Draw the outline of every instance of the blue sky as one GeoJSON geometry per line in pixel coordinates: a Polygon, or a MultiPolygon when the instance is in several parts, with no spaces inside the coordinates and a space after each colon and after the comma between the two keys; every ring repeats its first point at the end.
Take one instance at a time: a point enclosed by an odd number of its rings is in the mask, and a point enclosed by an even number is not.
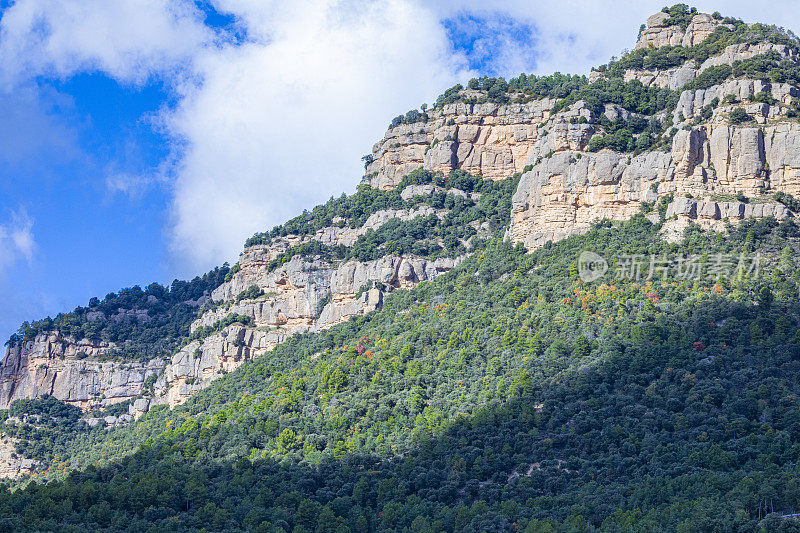
{"type": "Polygon", "coordinates": [[[4,301],[0,306],[0,330],[5,332],[21,319],[28,319],[85,304],[87,294],[105,294],[119,286],[169,278],[170,270],[162,236],[169,193],[167,187],[157,186],[126,193],[108,185],[107,180],[118,173],[149,174],[166,155],[166,140],[141,118],[157,110],[169,98],[160,87],[125,88],[100,74],[82,74],[70,79],[53,83],[40,81],[22,102],[6,102],[20,112],[11,123],[6,122],[0,137],[0,222],[23,215],[32,222],[33,251],[14,261],[1,273],[4,301]]]}
{"type": "MultiPolygon", "coordinates": [[[[514,76],[520,72],[585,72],[634,43],[639,24],[662,6],[656,2],[442,2],[424,3],[408,0],[382,2],[227,0],[200,2],[156,0],[144,4],[131,0],[21,0],[15,3],[0,2],[0,307],[0,336],[7,338],[22,322],[68,310],[123,287],[195,276],[226,260],[234,262],[244,239],[334,195],[353,191],[360,177],[360,158],[383,133],[391,117],[436,98],[445,88],[476,75],[514,76]]],[[[744,3],[697,2],[699,8],[759,19],[755,9],[744,3]]]]}

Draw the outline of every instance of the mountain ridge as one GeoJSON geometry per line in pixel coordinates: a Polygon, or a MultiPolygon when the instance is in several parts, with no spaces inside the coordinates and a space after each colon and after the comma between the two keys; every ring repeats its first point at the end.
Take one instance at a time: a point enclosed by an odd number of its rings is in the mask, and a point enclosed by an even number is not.
{"type": "MultiPolygon", "coordinates": [[[[132,294],[124,291],[57,319],[25,325],[9,344],[0,372],[0,408],[25,405],[12,434],[22,458],[26,449],[46,469],[59,463],[31,444],[26,432],[51,431],[45,426],[25,430],[30,410],[53,396],[87,412],[70,414],[85,433],[106,425],[120,451],[154,438],[179,439],[198,430],[189,412],[214,427],[211,398],[237,395],[240,387],[259,388],[257,380],[232,380],[253,373],[269,382],[264,408],[281,415],[259,421],[258,452],[237,450],[254,460],[282,455],[319,462],[371,444],[383,452],[408,448],[409,442],[393,433],[378,444],[378,425],[363,427],[369,437],[345,436],[335,419],[318,420],[318,413],[336,411],[355,369],[385,364],[369,378],[379,385],[384,374],[403,380],[391,409],[396,426],[415,435],[438,431],[458,416],[449,405],[472,409],[472,403],[451,398],[423,379],[438,367],[429,360],[419,360],[400,343],[379,349],[380,340],[362,328],[377,316],[389,325],[385,303],[411,324],[414,316],[447,316],[446,303],[426,300],[432,283],[451,283],[454,292],[473,283],[514,302],[514,318],[532,305],[556,316],[587,297],[574,275],[553,274],[576,292],[546,286],[535,298],[506,280],[538,275],[536,268],[568,269],[571,259],[555,259],[550,252],[594,243],[586,238],[560,248],[554,242],[586,234],[604,243],[603,230],[638,236],[650,244],[661,238],[691,244],[701,228],[726,233],[745,250],[762,237],[773,247],[791,237],[800,186],[800,127],[796,124],[800,77],[796,40],[771,28],[684,10],[651,17],[633,52],[583,77],[478,78],[468,86],[446,91],[431,110],[425,108],[397,117],[365,162],[365,175],[355,195],[332,200],[250,240],[235,266],[217,269],[174,298],[156,285],[135,293],[132,303],[116,307],[114,301],[132,294]],[[141,344],[111,340],[105,326],[115,324],[145,338],[162,315],[171,328],[157,358],[142,352],[141,344]],[[305,395],[313,389],[331,405],[315,405],[305,395]],[[665,69],[655,69],[661,49],[669,49],[665,69]],[[475,265],[491,256],[496,274],[475,265]],[[168,422],[185,429],[179,434],[158,425],[168,422]],[[631,221],[614,230],[608,221],[631,221]],[[297,356],[289,355],[294,346],[305,346],[297,356]]],[[[498,323],[496,362],[480,361],[477,350],[495,350],[495,334],[483,328],[483,344],[460,331],[453,339],[428,338],[430,345],[460,347],[460,352],[437,354],[437,361],[464,374],[471,358],[498,371],[481,376],[496,392],[477,392],[476,384],[448,378],[448,387],[470,389],[469,398],[482,403],[529,394],[552,376],[541,370],[533,378],[522,358],[563,357],[574,348],[581,358],[598,349],[599,323],[577,335],[561,330],[535,342],[531,317],[515,331],[498,323]]],[[[104,439],[92,432],[86,449],[61,442],[58,453],[71,454],[69,469],[91,465],[104,439]]],[[[655,305],[671,290],[630,288],[643,305],[655,305]]],[[[708,283],[707,290],[749,298],[758,285],[723,287],[708,283]]],[[[548,472],[557,476],[569,474],[571,458],[551,457],[548,472]]],[[[508,472],[509,479],[528,479],[537,471],[533,460],[508,472]]],[[[181,441],[181,456],[195,460],[189,441],[181,441]]],[[[36,466],[28,463],[13,475],[37,474],[36,466]]],[[[392,339],[408,339],[401,329],[392,339]]],[[[538,406],[524,416],[536,418],[538,406]]],[[[357,426],[358,417],[344,417],[357,426]]]]}
{"type": "Polygon", "coordinates": [[[794,531],[800,473],[800,285],[796,139],[800,74],[797,38],[779,29],[709,14],[678,4],[649,19],[634,50],[585,76],[479,78],[444,92],[435,105],[398,116],[366,162],[365,175],[354,194],[329,201],[247,241],[239,260],[188,282],[126,289],[54,318],[26,324],[10,342],[0,375],[1,472],[12,478],[0,493],[0,530],[372,532],[377,531],[794,531]],[[585,254],[599,270],[586,271],[585,254]]]}

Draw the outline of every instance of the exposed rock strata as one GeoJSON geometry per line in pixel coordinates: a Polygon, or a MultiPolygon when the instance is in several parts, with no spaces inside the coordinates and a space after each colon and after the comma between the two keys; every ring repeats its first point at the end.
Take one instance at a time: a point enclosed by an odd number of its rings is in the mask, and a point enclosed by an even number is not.
{"type": "Polygon", "coordinates": [[[16,454],[14,446],[14,441],[5,435],[0,435],[0,480],[5,479],[9,479],[14,480],[31,473],[34,470],[37,463],[35,460],[20,457],[16,454]]]}
{"type": "MultiPolygon", "coordinates": [[[[765,191],[778,190],[796,195],[800,193],[800,125],[795,123],[779,123],[765,127],[737,126],[720,122],[678,131],[674,137],[671,152],[651,152],[635,156],[605,151],[593,154],[568,151],[555,154],[524,174],[513,199],[512,222],[509,234],[513,240],[534,247],[586,231],[593,221],[601,219],[623,220],[639,212],[642,202],[654,202],[663,195],[672,193],[676,198],[688,195],[704,198],[714,195],[741,193],[749,197],[761,196],[765,191]]],[[[733,206],[706,201],[699,203],[701,208],[687,211],[678,205],[670,212],[693,218],[712,220],[769,216],[782,217],[791,216],[783,206],[763,204],[733,206]]]]}
{"type": "Polygon", "coordinates": [[[54,333],[36,335],[34,339],[10,346],[0,366],[0,409],[6,409],[15,399],[38,397],[48,395],[85,409],[94,406],[106,406],[135,397],[141,393],[142,387],[147,376],[160,370],[163,366],[162,360],[154,360],[146,363],[138,362],[99,362],[95,359],[114,347],[111,343],[63,338],[54,333]]]}
{"type": "MultiPolygon", "coordinates": [[[[800,89],[785,83],[771,83],[760,80],[730,80],[706,89],[682,91],[673,115],[675,123],[680,122],[679,118],[680,114],[686,119],[692,119],[700,115],[704,107],[712,105],[715,99],[720,102],[728,96],[732,96],[738,101],[750,100],[757,94],[761,92],[769,94],[782,105],[790,105],[793,98],[800,96],[800,89]]],[[[752,103],[745,109],[748,113],[761,118],[760,122],[764,123],[766,119],[774,119],[785,115],[786,111],[784,107],[779,105],[768,105],[764,103],[752,103]]],[[[730,108],[721,108],[721,112],[730,111],[730,108]]]]}
{"type": "Polygon", "coordinates": [[[201,341],[193,341],[177,352],[171,359],[164,372],[156,381],[154,398],[146,404],[142,402],[133,405],[133,415],[139,416],[152,405],[167,404],[171,407],[182,403],[193,394],[206,387],[215,379],[239,367],[242,363],[263,353],[285,339],[286,332],[264,331],[233,325],[201,341]]]}
{"type": "Polygon", "coordinates": [[[540,136],[538,125],[546,121],[556,101],[552,99],[542,99],[523,104],[510,104],[500,105],[495,103],[473,104],[459,102],[428,111],[429,121],[396,126],[388,131],[382,140],[374,145],[372,152],[373,162],[367,166],[364,182],[376,188],[391,188],[397,185],[405,175],[419,167],[446,173],[454,169],[460,169],[492,179],[503,179],[523,169],[533,144],[540,136]]]}
{"type": "Polygon", "coordinates": [[[721,23],[710,15],[702,13],[695,15],[685,30],[679,24],[667,25],[670,16],[666,13],[660,12],[648,17],[647,26],[641,33],[635,49],[650,47],[675,46],[690,47],[699,44],[712,34],[721,23]]]}
{"type": "MultiPolygon", "coordinates": [[[[398,288],[407,289],[422,281],[432,280],[455,267],[462,260],[446,258],[431,260],[413,256],[387,256],[369,262],[349,261],[334,265],[320,260],[310,261],[297,257],[272,272],[268,272],[268,265],[275,252],[268,246],[246,249],[240,258],[240,270],[227,282],[215,290],[213,298],[232,303],[204,313],[192,326],[193,331],[201,326],[212,326],[231,313],[252,319],[253,327],[232,325],[200,341],[193,341],[174,355],[155,385],[154,404],[165,403],[173,406],[181,403],[224,373],[233,370],[245,362],[271,349],[294,333],[327,329],[353,316],[367,313],[381,306],[384,294],[398,288]],[[253,284],[265,292],[260,298],[235,301],[235,295],[253,284]]],[[[133,412],[140,414],[149,407],[141,403],[133,407],[133,412]]]]}
{"type": "MultiPolygon", "coordinates": [[[[775,52],[785,59],[798,60],[796,51],[784,45],[765,42],[758,43],[742,43],[730,45],[719,55],[708,58],[700,66],[693,60],[689,60],[683,65],[667,69],[627,69],[623,75],[624,81],[638,80],[647,87],[656,87],[677,90],[693,80],[708,68],[725,64],[730,65],[737,61],[749,59],[758,55],[775,52]]],[[[590,82],[604,77],[603,73],[594,70],[590,75],[590,82]]]]}

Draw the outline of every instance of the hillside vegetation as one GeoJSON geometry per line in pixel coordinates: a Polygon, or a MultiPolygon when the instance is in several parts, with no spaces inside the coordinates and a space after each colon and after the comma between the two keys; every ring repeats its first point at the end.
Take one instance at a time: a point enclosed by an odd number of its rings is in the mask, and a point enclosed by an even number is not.
{"type": "Polygon", "coordinates": [[[93,432],[62,446],[59,460],[89,469],[44,486],[34,485],[0,497],[5,522],[19,528],[79,526],[117,529],[244,528],[320,531],[389,529],[497,531],[512,528],[573,530],[659,526],[688,531],[751,528],[770,511],[789,511],[797,497],[799,351],[795,225],[766,220],[733,228],[724,237],[689,228],[684,245],[668,245],[657,236],[657,227],[638,217],[614,228],[607,225],[529,254],[498,240],[441,279],[389,297],[383,309],[315,335],[298,336],[217,381],[180,408],[150,412],[134,425],[103,435],[93,432]],[[630,254],[704,255],[710,263],[717,253],[763,253],[763,277],[641,280],[610,279],[584,283],[576,276],[576,257],[586,248],[610,258],[630,254]]]}
{"type": "MultiPolygon", "coordinates": [[[[366,532],[800,531],[800,521],[781,518],[800,508],[800,230],[796,221],[800,201],[786,192],[770,190],[770,167],[757,158],[758,198],[703,187],[704,197],[666,192],[632,197],[601,192],[636,215],[623,222],[596,221],[588,231],[529,251],[508,239],[515,191],[552,152],[543,151],[520,171],[496,182],[462,171],[405,170],[400,184],[388,191],[364,185],[247,240],[240,264],[222,266],[189,282],[124,289],[54,318],[24,324],[8,344],[16,347],[43,334],[116,343],[104,357],[119,362],[195,352],[183,365],[199,372],[172,375],[177,387],[197,386],[171,409],[148,396],[170,367],[150,376],[126,401],[87,414],[50,396],[18,400],[0,414],[0,431],[12,438],[18,455],[37,460],[35,472],[0,489],[0,531],[189,531],[366,532]],[[346,260],[363,265],[385,258],[450,261],[433,276],[401,279],[366,305],[365,292],[378,287],[377,276],[336,293],[331,281],[346,260]],[[762,214],[733,225],[725,215],[702,220],[720,231],[702,230],[688,215],[727,202],[762,214]],[[371,312],[343,314],[320,329],[309,325],[335,299],[371,312]],[[289,331],[272,345],[245,346],[244,335],[275,333],[291,319],[307,328],[289,331]],[[580,257],[587,251],[602,256],[609,270],[589,282],[580,257]],[[123,414],[136,400],[147,404],[130,423],[101,423],[101,416],[123,414]],[[310,303],[313,313],[284,317],[285,301],[310,303]],[[299,291],[293,282],[308,288],[324,269],[326,296],[299,291]],[[199,367],[215,346],[220,366],[199,367]],[[767,202],[782,208],[780,222],[762,208],[767,202]],[[279,279],[292,263],[305,263],[279,279]],[[189,342],[214,338],[216,345],[189,342]],[[664,239],[679,227],[678,239],[664,239]]],[[[513,104],[549,98],[552,116],[583,100],[585,114],[560,115],[560,131],[546,113],[537,129],[588,134],[570,164],[605,159],[630,166],[642,152],[671,151],[676,133],[713,120],[726,128],[756,120],[726,94],[703,103],[690,121],[676,111],[679,91],[626,79],[626,71],[670,69],[718,55],[731,45],[769,43],[800,51],[795,35],[778,28],[713,15],[706,18],[723,23],[698,46],[643,47],[601,66],[591,77],[566,75],[478,78],[444,91],[430,113],[452,104],[513,104]]],[[[800,85],[798,63],[774,51],[701,71],[682,88],[703,90],[735,77],[800,85]]],[[[796,123],[800,100],[788,91],[780,104],[762,91],[744,99],[776,108],[772,120],[796,123]]],[[[680,3],[659,14],[667,27],[687,28],[697,10],[680,3]]],[[[558,206],[581,199],[553,186],[554,223],[570,218],[558,206]]],[[[394,118],[391,128],[430,120],[425,107],[394,118]]],[[[546,195],[551,174],[544,173],[531,205],[546,195]]],[[[646,193],[650,183],[620,182],[618,188],[646,193]]],[[[602,181],[610,167],[599,166],[585,181],[602,181]]],[[[710,176],[700,167],[683,181],[710,176]]],[[[764,152],[764,137],[749,144],[764,152]]],[[[773,183],[792,175],[775,171],[773,183]]]]}

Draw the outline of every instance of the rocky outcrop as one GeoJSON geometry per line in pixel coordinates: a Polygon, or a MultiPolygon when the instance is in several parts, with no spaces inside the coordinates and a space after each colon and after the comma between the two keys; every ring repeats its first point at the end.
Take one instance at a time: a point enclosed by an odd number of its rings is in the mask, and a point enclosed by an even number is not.
{"type": "MultiPolygon", "coordinates": [[[[639,80],[643,85],[678,90],[709,68],[722,65],[732,65],[736,62],[769,53],[777,54],[781,59],[798,60],[798,51],[786,45],[767,42],[729,44],[720,54],[708,58],[699,65],[692,59],[682,65],[667,69],[627,69],[624,74],[624,81],[639,80]]],[[[679,25],[667,26],[657,25],[644,31],[636,47],[637,49],[653,46],[694,46],[711,34],[704,30],[693,29],[691,24],[682,38],[679,25]],[[687,35],[692,36],[684,40],[687,35]]],[[[590,76],[590,82],[604,77],[603,72],[593,71],[590,76]]],[[[662,19],[667,16],[664,12],[650,18],[662,19]]],[[[710,17],[701,13],[694,18],[710,17]]],[[[656,19],[654,23],[660,24],[656,19]]]]}
{"type": "Polygon", "coordinates": [[[433,261],[413,256],[406,257],[387,256],[374,261],[366,262],[350,261],[342,264],[333,272],[330,283],[331,301],[322,311],[314,326],[316,330],[326,329],[343,321],[352,316],[364,314],[377,308],[381,305],[384,293],[397,289],[408,289],[423,281],[433,280],[441,274],[450,270],[457,266],[463,258],[442,258],[433,261]]]}
{"type": "Polygon", "coordinates": [[[647,26],[641,33],[637,43],[635,49],[650,47],[675,46],[690,47],[699,44],[712,34],[721,23],[710,15],[701,13],[694,16],[685,30],[678,24],[669,24],[670,15],[664,12],[660,12],[648,17],[647,26]]]}
{"type": "Polygon", "coordinates": [[[639,212],[642,201],[653,202],[657,197],[657,185],[672,178],[674,171],[669,154],[653,152],[633,157],[609,151],[592,154],[567,151],[558,153],[536,165],[531,171],[524,173],[513,198],[512,219],[509,235],[514,242],[522,242],[527,248],[535,248],[549,241],[556,241],[587,230],[596,219],[626,219],[639,212]]]}
{"type": "MultiPolygon", "coordinates": [[[[111,421],[100,418],[89,419],[94,424],[116,425],[141,416],[153,405],[166,404],[173,406],[183,402],[218,377],[281,343],[291,334],[324,329],[380,307],[384,294],[398,288],[410,288],[420,281],[431,280],[455,266],[459,259],[441,259],[432,261],[417,257],[385,257],[372,261],[329,262],[321,259],[295,257],[277,268],[271,268],[272,262],[293,246],[315,240],[328,245],[352,246],[359,237],[393,220],[408,221],[417,217],[444,216],[446,212],[426,205],[418,205],[410,208],[381,210],[370,215],[364,224],[356,228],[341,224],[320,229],[314,235],[277,237],[270,244],[249,247],[241,254],[237,269],[230,279],[212,292],[210,299],[215,304],[199,316],[191,326],[192,333],[203,327],[203,338],[188,344],[166,361],[158,359],[147,362],[99,361],[101,357],[114,348],[113,344],[64,339],[55,334],[42,335],[33,340],[12,345],[0,368],[0,408],[7,408],[14,399],[38,397],[48,394],[85,409],[105,406],[131,399],[129,413],[111,421]],[[220,322],[232,314],[247,317],[252,321],[247,328],[237,324],[220,329],[220,322]],[[144,382],[153,374],[158,375],[151,398],[144,382]],[[261,296],[244,298],[240,294],[254,286],[261,290],[261,296]]],[[[478,200],[481,194],[421,185],[408,187],[404,198],[441,192],[478,200]]],[[[96,315],[92,320],[114,318],[96,315]]]]}
{"type": "Polygon", "coordinates": [[[135,397],[141,393],[144,382],[148,375],[158,372],[163,366],[163,361],[155,360],[148,362],[102,362],[95,360],[113,348],[113,343],[95,342],[61,337],[54,333],[38,334],[34,339],[10,345],[0,367],[0,409],[6,409],[15,399],[39,397],[49,395],[85,409],[95,406],[106,406],[135,397]]]}
{"type": "Polygon", "coordinates": [[[176,353],[154,385],[154,394],[148,403],[142,402],[133,405],[133,414],[139,416],[152,405],[167,404],[171,407],[182,403],[195,393],[206,387],[215,379],[237,368],[246,361],[262,354],[284,340],[286,336],[286,331],[267,331],[233,325],[200,341],[192,341],[176,353]]]}
{"type": "Polygon", "coordinates": [[[748,196],[757,196],[764,190],[777,190],[796,195],[800,190],[800,124],[787,122],[763,127],[735,126],[723,123],[716,123],[678,132],[673,142],[672,158],[675,165],[675,191],[694,193],[742,193],[748,196]]]}
{"type": "Polygon", "coordinates": [[[392,127],[372,149],[372,161],[367,167],[364,182],[374,187],[386,189],[395,187],[405,175],[420,167],[431,170],[447,173],[454,169],[460,169],[492,179],[503,179],[523,169],[533,144],[539,137],[538,125],[546,121],[555,102],[552,98],[528,102],[501,105],[494,103],[474,104],[459,102],[428,111],[428,121],[392,127]]]}
{"type": "Polygon", "coordinates": [[[747,203],[736,201],[716,201],[712,199],[677,198],[666,207],[666,219],[662,228],[662,234],[669,242],[677,242],[682,238],[684,229],[692,223],[696,224],[705,229],[712,229],[716,231],[723,231],[728,223],[740,221],[749,218],[773,217],[780,220],[794,216],[784,205],[770,202],[766,203],[747,203]]]}
{"type": "MultiPolygon", "coordinates": [[[[233,370],[245,362],[273,348],[294,333],[324,330],[357,315],[361,315],[381,307],[384,294],[396,289],[408,289],[423,281],[431,280],[455,267],[462,260],[446,258],[431,260],[413,256],[404,257],[388,256],[367,262],[349,261],[336,264],[296,257],[280,267],[269,272],[270,258],[277,254],[268,245],[246,249],[239,259],[240,270],[227,282],[214,291],[213,300],[227,303],[205,313],[191,326],[193,331],[201,327],[212,327],[231,313],[247,317],[253,322],[248,328],[235,323],[199,341],[192,341],[175,354],[156,383],[152,404],[178,405],[225,373],[233,370]],[[253,284],[265,293],[257,298],[237,300],[235,295],[253,284]]],[[[132,408],[139,417],[149,406],[141,402],[132,408]]]]}
{"type": "Polygon", "coordinates": [[[231,281],[223,284],[212,293],[212,301],[228,303],[205,313],[192,324],[192,332],[201,326],[212,326],[232,313],[251,317],[257,326],[280,326],[289,329],[309,327],[321,308],[321,302],[329,290],[330,276],[333,267],[327,262],[316,260],[308,261],[297,256],[282,266],[270,271],[268,258],[274,254],[268,246],[257,250],[245,250],[240,259],[241,270],[234,275],[231,281]],[[265,292],[263,297],[236,302],[237,295],[250,286],[255,286],[265,292]]]}
{"type": "Polygon", "coordinates": [[[20,478],[33,472],[37,464],[37,461],[18,456],[15,450],[15,444],[14,440],[4,435],[0,435],[0,480],[6,479],[15,480],[20,478]]]}
{"type": "MultiPolygon", "coordinates": [[[[730,45],[720,54],[709,58],[699,65],[692,59],[680,66],[667,69],[627,69],[623,76],[625,81],[639,80],[643,85],[677,90],[693,80],[701,73],[711,67],[725,64],[732,65],[736,62],[769,53],[777,53],[781,58],[794,60],[798,59],[797,52],[785,45],[763,42],[758,43],[742,43],[730,45]]],[[[590,77],[591,81],[604,77],[601,72],[593,71],[590,77]]]]}
{"type": "MultiPolygon", "coordinates": [[[[623,76],[624,81],[638,80],[646,87],[651,87],[667,88],[671,90],[676,90],[695,79],[699,71],[694,65],[694,61],[690,61],[679,67],[661,70],[633,69],[626,70],[623,76]]],[[[599,72],[592,72],[592,79],[598,79],[604,77],[599,72]]]]}
{"type": "Polygon", "coordinates": [[[730,45],[725,48],[721,54],[710,57],[703,62],[698,69],[699,73],[713,66],[726,65],[732,65],[737,61],[742,61],[757,56],[769,53],[776,53],[780,59],[786,59],[796,61],[798,58],[798,51],[786,45],[767,42],[759,42],[755,43],[739,43],[730,45]]]}
{"type": "Polygon", "coordinates": [[[679,199],[668,213],[702,221],[772,216],[782,218],[792,215],[783,206],[772,204],[717,203],[710,200],[713,195],[731,195],[739,193],[757,198],[772,189],[800,195],[800,124],[787,122],[766,126],[736,126],[720,121],[676,132],[670,152],[653,152],[632,156],[607,151],[591,154],[567,151],[553,155],[523,175],[513,199],[512,222],[509,233],[512,240],[534,247],[586,231],[593,221],[603,219],[620,220],[629,218],[639,211],[643,202],[654,202],[668,193],[679,199]],[[686,195],[700,197],[699,201],[682,199],[686,195]]]}
{"type": "Polygon", "coordinates": [[[711,220],[723,220],[727,219],[732,221],[753,218],[773,217],[777,219],[787,218],[790,214],[787,208],[782,204],[768,203],[747,203],[735,201],[728,201],[700,200],[689,198],[679,198],[670,203],[666,211],[666,218],[679,217],[686,217],[690,219],[711,220]]]}
{"type": "MultiPolygon", "coordinates": [[[[719,102],[723,101],[726,97],[731,96],[737,101],[751,100],[756,94],[764,92],[785,106],[791,104],[792,100],[800,95],[800,89],[785,83],[770,83],[765,81],[740,79],[741,80],[730,80],[718,85],[705,89],[683,91],[673,114],[674,123],[680,122],[680,115],[688,120],[700,116],[705,107],[713,105],[715,99],[719,102]]],[[[773,119],[785,116],[786,108],[780,105],[768,105],[764,103],[753,103],[746,107],[746,111],[756,118],[760,123],[765,123],[767,119],[773,119]]],[[[734,108],[729,107],[718,110],[724,113],[732,110],[734,108]]]]}

